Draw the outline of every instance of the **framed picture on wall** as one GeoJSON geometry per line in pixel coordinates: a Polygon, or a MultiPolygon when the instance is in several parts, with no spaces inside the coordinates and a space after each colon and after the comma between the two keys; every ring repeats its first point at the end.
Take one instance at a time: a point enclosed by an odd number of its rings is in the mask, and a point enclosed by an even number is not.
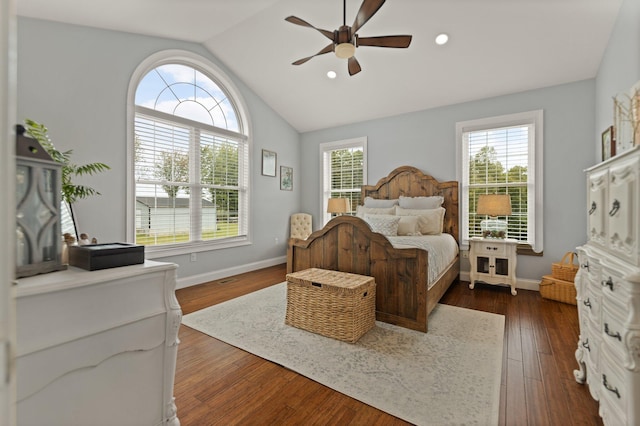
{"type": "Polygon", "coordinates": [[[274,177],[276,176],[277,153],[263,149],[262,152],[262,175],[274,177]]]}
{"type": "Polygon", "coordinates": [[[614,134],[614,126],[611,126],[605,130],[602,134],[602,159],[603,161],[615,156],[616,152],[616,146],[614,134]]]}
{"type": "Polygon", "coordinates": [[[285,166],[280,166],[280,189],[285,190],[292,191],[293,187],[293,168],[285,166]]]}

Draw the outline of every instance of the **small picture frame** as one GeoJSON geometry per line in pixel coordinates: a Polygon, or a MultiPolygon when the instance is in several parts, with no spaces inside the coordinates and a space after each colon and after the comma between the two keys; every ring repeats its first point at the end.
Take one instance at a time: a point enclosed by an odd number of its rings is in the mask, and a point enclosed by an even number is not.
{"type": "Polygon", "coordinates": [[[293,168],[286,166],[280,166],[280,189],[283,190],[292,191],[293,187],[293,168]]]}
{"type": "Polygon", "coordinates": [[[604,161],[616,155],[616,146],[614,134],[614,126],[611,126],[605,130],[602,134],[602,160],[604,161]]]}
{"type": "Polygon", "coordinates": [[[275,152],[263,149],[262,152],[262,175],[272,177],[276,177],[277,154],[275,152]]]}

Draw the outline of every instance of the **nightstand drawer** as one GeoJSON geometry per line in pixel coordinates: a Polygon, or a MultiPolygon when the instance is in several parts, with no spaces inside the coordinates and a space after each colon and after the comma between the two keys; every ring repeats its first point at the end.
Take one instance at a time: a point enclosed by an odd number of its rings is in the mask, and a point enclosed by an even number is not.
{"type": "Polygon", "coordinates": [[[499,243],[494,243],[487,241],[475,242],[475,249],[474,251],[476,255],[482,255],[503,256],[507,255],[507,245],[499,243]]]}

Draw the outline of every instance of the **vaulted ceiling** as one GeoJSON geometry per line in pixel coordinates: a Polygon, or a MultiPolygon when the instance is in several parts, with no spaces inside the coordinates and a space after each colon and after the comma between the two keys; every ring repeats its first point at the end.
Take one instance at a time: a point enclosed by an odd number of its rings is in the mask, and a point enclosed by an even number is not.
{"type": "MultiPolygon", "coordinates": [[[[358,31],[359,37],[410,33],[414,37],[408,50],[360,46],[355,53],[363,71],[350,78],[345,60],[328,53],[299,66],[290,65],[293,61],[317,53],[329,43],[318,31],[288,23],[283,19],[292,14],[319,28],[332,31],[343,23],[343,0],[17,0],[18,15],[69,23],[202,43],[238,77],[298,131],[303,132],[586,79],[595,77],[623,0],[388,0],[366,25],[358,31]],[[442,32],[449,34],[449,42],[443,46],[435,45],[434,38],[442,32]],[[326,78],[330,69],[338,73],[335,79],[326,78]]],[[[347,0],[346,21],[351,26],[362,0],[347,0]]]]}

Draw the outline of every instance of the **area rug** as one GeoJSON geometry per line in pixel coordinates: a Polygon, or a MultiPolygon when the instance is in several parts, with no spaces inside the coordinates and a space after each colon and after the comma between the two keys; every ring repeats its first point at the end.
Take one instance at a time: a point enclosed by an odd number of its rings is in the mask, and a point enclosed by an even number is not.
{"type": "Polygon", "coordinates": [[[498,421],[504,326],[504,316],[440,304],[434,309],[429,318],[429,330],[427,334],[379,322],[354,345],[298,329],[284,324],[286,308],[286,284],[282,283],[184,316],[183,324],[258,356],[281,365],[335,390],[404,420],[419,425],[496,425],[498,421]]]}

